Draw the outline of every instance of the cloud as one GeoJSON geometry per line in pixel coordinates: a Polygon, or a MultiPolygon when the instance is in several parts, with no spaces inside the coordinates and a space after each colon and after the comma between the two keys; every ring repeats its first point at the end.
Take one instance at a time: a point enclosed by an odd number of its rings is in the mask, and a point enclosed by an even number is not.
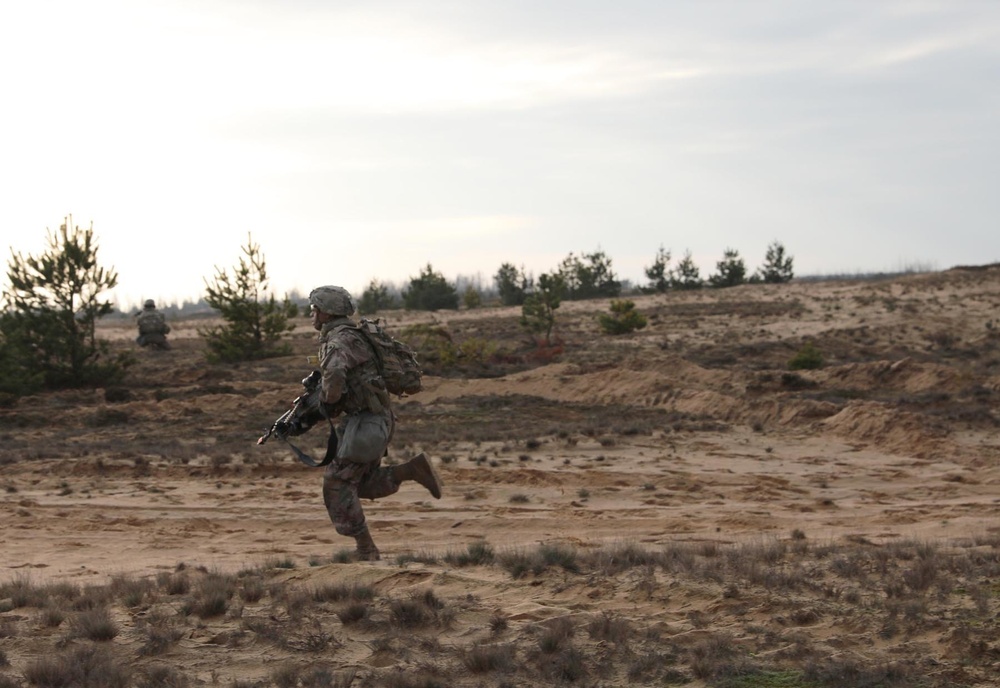
{"type": "Polygon", "coordinates": [[[906,1],[805,3],[789,0],[682,2],[652,0],[452,1],[162,0],[155,2],[40,0],[5,7],[0,27],[1,87],[9,104],[0,133],[0,184],[5,192],[2,226],[18,231],[11,244],[72,212],[95,227],[121,271],[123,289],[198,290],[213,264],[229,265],[249,230],[266,250],[276,287],[293,280],[365,284],[372,274],[397,281],[430,261],[447,274],[494,271],[503,260],[545,271],[568,252],[605,247],[623,274],[636,278],[660,244],[716,259],[725,246],[756,252],[777,237],[811,269],[809,255],[842,267],[859,259],[852,245],[871,245],[871,261],[920,234],[930,248],[947,225],[952,261],[968,262],[997,248],[989,228],[998,206],[990,183],[997,156],[995,77],[1000,36],[1000,7],[995,3],[906,1]],[[132,256],[149,236],[171,238],[157,254],[189,273],[143,268],[132,256]],[[181,252],[181,246],[198,246],[197,262],[181,252]],[[331,269],[328,255],[352,256],[331,269]]]}
{"type": "Polygon", "coordinates": [[[473,241],[503,237],[533,229],[537,226],[537,219],[529,217],[503,216],[481,216],[475,217],[430,218],[405,221],[375,221],[338,223],[338,229],[352,235],[382,235],[395,237],[403,247],[432,245],[437,246],[444,242],[459,240],[466,241],[473,241]]]}

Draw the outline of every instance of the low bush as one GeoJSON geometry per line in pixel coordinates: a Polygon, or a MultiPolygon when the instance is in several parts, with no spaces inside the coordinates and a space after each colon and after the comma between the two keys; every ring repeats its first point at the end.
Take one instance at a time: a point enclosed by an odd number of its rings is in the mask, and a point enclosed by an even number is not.
{"type": "Polygon", "coordinates": [[[812,342],[806,342],[794,356],[789,360],[788,365],[789,369],[793,370],[812,369],[818,369],[822,367],[824,363],[823,357],[821,353],[812,342]]]}
{"type": "Polygon", "coordinates": [[[610,307],[611,314],[599,314],[598,321],[601,331],[605,334],[614,335],[627,334],[643,328],[647,325],[647,317],[635,310],[635,303],[630,300],[612,300],[610,307]]]}

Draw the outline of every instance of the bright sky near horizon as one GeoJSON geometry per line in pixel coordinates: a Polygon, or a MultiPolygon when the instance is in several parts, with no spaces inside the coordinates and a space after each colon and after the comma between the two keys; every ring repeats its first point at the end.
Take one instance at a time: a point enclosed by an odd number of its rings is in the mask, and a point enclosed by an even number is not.
{"type": "Polygon", "coordinates": [[[29,255],[44,251],[46,233],[71,213],[75,225],[95,227],[101,263],[120,273],[113,298],[125,307],[147,297],[169,302],[202,296],[206,277],[236,265],[249,235],[261,246],[276,293],[338,283],[358,293],[373,278],[402,285],[428,263],[449,278],[478,275],[487,285],[503,261],[537,274],[553,269],[568,254],[604,250],[619,277],[642,283],[660,245],[679,258],[688,249],[706,277],[727,248],[735,248],[754,270],[773,239],[785,245],[799,275],[977,264],[1000,261],[1000,2],[988,0],[688,0],[419,0],[415,1],[197,0],[34,0],[0,8],[0,185],[0,228],[11,250],[29,255]]]}

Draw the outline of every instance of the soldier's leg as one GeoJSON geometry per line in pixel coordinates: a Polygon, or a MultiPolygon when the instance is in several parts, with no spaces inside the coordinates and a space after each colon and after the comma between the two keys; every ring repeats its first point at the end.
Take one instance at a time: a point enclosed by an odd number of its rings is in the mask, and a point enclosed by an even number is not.
{"type": "Polygon", "coordinates": [[[430,462],[422,452],[405,463],[390,467],[381,467],[366,474],[358,487],[358,493],[362,498],[375,499],[396,493],[399,489],[401,483],[407,481],[414,481],[426,488],[434,498],[439,499],[441,495],[441,482],[430,462]]]}
{"type": "Polygon", "coordinates": [[[388,442],[391,420],[378,414],[361,413],[348,416],[338,429],[339,440],[336,461],[328,467],[324,477],[324,496],[329,514],[339,533],[356,538],[358,558],[368,560],[379,560],[379,553],[368,530],[360,503],[359,495],[371,498],[386,488],[380,478],[382,470],[379,464],[388,442]],[[368,484],[374,478],[375,491],[361,490],[359,486],[368,484]]]}
{"type": "Polygon", "coordinates": [[[349,419],[342,427],[341,443],[338,449],[338,455],[355,462],[367,464],[370,468],[361,479],[358,493],[362,498],[376,499],[396,493],[403,481],[415,481],[422,485],[436,498],[441,498],[441,483],[430,462],[423,453],[400,465],[389,467],[380,466],[381,458],[385,453],[393,427],[392,414],[359,414],[349,419]]]}
{"type": "Polygon", "coordinates": [[[365,470],[364,466],[347,462],[335,461],[327,466],[324,473],[323,490],[324,502],[329,516],[338,533],[355,539],[359,558],[367,560],[379,560],[379,553],[371,538],[358,494],[359,479],[365,470]]]}
{"type": "Polygon", "coordinates": [[[381,458],[385,453],[391,431],[391,419],[379,414],[358,414],[345,423],[340,437],[341,441],[338,447],[338,456],[365,466],[365,470],[359,475],[358,496],[367,499],[375,499],[394,494],[399,488],[398,481],[394,480],[392,468],[381,467],[381,458]]]}

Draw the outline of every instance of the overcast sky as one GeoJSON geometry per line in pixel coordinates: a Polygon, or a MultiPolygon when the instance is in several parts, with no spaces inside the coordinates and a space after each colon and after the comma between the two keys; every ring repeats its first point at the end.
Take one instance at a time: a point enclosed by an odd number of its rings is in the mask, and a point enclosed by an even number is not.
{"type": "Polygon", "coordinates": [[[642,283],[660,245],[679,258],[689,249],[706,278],[727,248],[735,248],[754,270],[774,239],[786,246],[798,275],[979,264],[1000,261],[1000,1],[708,0],[470,0],[414,2],[269,0],[47,1],[6,3],[0,13],[0,231],[13,251],[37,255],[66,215],[96,231],[102,264],[118,269],[117,301],[197,299],[217,267],[232,268],[249,233],[261,247],[277,294],[335,283],[358,292],[373,278],[403,284],[429,262],[449,279],[478,275],[488,284],[503,261],[537,274],[553,269],[568,253],[606,252],[618,276],[642,283]]]}

